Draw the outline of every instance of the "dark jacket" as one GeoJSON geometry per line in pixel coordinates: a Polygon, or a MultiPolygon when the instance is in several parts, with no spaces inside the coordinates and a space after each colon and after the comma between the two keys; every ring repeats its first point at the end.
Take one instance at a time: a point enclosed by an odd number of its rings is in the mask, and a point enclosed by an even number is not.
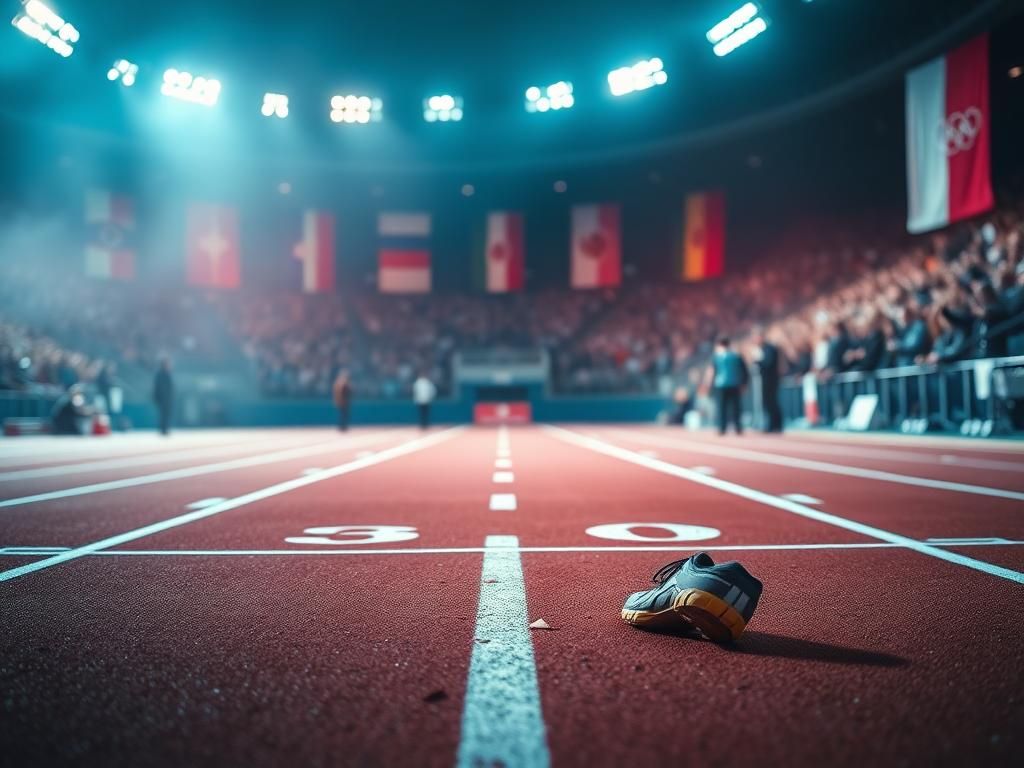
{"type": "Polygon", "coordinates": [[[155,377],[153,395],[154,402],[160,407],[165,408],[169,408],[173,402],[173,380],[169,371],[160,368],[155,377]]]}
{"type": "Polygon", "coordinates": [[[884,334],[877,329],[860,341],[859,346],[864,352],[863,356],[854,362],[852,369],[860,371],[873,371],[881,367],[886,351],[886,342],[884,334]]]}
{"type": "Polygon", "coordinates": [[[763,387],[777,387],[780,374],[780,356],[777,347],[770,343],[764,342],[761,346],[761,359],[757,361],[758,371],[763,387]]]}

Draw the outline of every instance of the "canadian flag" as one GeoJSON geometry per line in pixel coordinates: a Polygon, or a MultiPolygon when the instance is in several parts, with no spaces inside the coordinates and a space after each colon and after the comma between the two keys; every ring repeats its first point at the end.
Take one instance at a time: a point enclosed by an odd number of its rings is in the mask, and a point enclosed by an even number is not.
{"type": "Polygon", "coordinates": [[[303,216],[303,225],[302,240],[296,244],[293,254],[302,264],[302,287],[304,292],[309,293],[333,292],[335,285],[335,225],[334,218],[326,213],[315,211],[306,211],[303,216]]]}
{"type": "Polygon", "coordinates": [[[187,282],[192,285],[227,288],[237,288],[240,283],[240,253],[237,209],[213,204],[191,204],[188,209],[186,235],[187,282]]]}
{"type": "Polygon", "coordinates": [[[994,205],[990,174],[988,35],[982,35],[954,50],[908,73],[906,80],[906,127],[908,206],[908,231],[913,233],[925,232],[986,211],[994,205]]]}
{"type": "Polygon", "coordinates": [[[523,214],[502,211],[488,213],[485,251],[486,265],[486,290],[491,293],[503,293],[523,290],[524,280],[523,214]]]}
{"type": "Polygon", "coordinates": [[[572,210],[571,273],[571,285],[575,288],[591,288],[617,286],[621,280],[620,210],[618,205],[611,204],[575,206],[572,210]]]}

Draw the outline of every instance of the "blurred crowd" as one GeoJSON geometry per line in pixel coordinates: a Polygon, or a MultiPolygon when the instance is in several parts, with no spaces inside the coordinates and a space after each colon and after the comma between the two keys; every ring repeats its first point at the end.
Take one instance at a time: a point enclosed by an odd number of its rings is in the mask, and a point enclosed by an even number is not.
{"type": "Polygon", "coordinates": [[[549,352],[556,391],[567,393],[673,393],[680,384],[695,383],[719,334],[741,339],[759,326],[782,352],[785,374],[816,372],[825,377],[844,371],[1005,355],[1015,351],[1024,309],[1024,262],[1021,251],[1023,211],[1018,205],[929,237],[881,236],[874,226],[818,222],[815,229],[797,229],[753,262],[719,279],[695,284],[636,284],[614,291],[549,290],[508,296],[440,295],[414,297],[227,293],[111,283],[21,269],[5,271],[0,291],[0,388],[62,387],[99,378],[107,360],[152,372],[161,354],[207,369],[249,366],[263,395],[278,397],[328,397],[337,371],[348,370],[355,396],[367,399],[409,398],[413,381],[422,373],[433,379],[442,395],[451,392],[453,355],[460,350],[533,347],[549,352]]]}

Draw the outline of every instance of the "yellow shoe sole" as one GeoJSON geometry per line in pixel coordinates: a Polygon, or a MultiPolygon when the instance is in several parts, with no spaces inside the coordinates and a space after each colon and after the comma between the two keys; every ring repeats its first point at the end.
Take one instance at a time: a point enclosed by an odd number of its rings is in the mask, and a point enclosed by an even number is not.
{"type": "Polygon", "coordinates": [[[731,605],[715,595],[699,589],[688,589],[680,592],[676,597],[671,607],[657,612],[623,609],[621,613],[622,619],[633,626],[650,629],[678,629],[682,627],[695,628],[710,640],[721,643],[737,640],[744,630],[746,623],[741,615],[731,605]]]}

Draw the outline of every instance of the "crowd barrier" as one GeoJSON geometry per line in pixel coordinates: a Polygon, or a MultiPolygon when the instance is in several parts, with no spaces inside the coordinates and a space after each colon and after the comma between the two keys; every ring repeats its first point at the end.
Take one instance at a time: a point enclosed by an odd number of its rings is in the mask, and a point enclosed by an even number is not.
{"type": "MultiPolygon", "coordinates": [[[[907,420],[919,422],[924,428],[960,431],[965,423],[988,422],[993,431],[1004,433],[1021,428],[1021,416],[1024,411],[1024,356],[1009,357],[968,360],[940,365],[919,365],[890,368],[867,372],[845,372],[822,378],[813,374],[797,379],[783,379],[779,394],[784,419],[789,423],[802,422],[813,424],[834,425],[849,418],[851,405],[858,395],[872,395],[878,397],[871,428],[900,428],[907,420]]],[[[760,396],[760,388],[755,380],[752,408],[756,424],[763,423],[764,409],[760,396]]]]}

